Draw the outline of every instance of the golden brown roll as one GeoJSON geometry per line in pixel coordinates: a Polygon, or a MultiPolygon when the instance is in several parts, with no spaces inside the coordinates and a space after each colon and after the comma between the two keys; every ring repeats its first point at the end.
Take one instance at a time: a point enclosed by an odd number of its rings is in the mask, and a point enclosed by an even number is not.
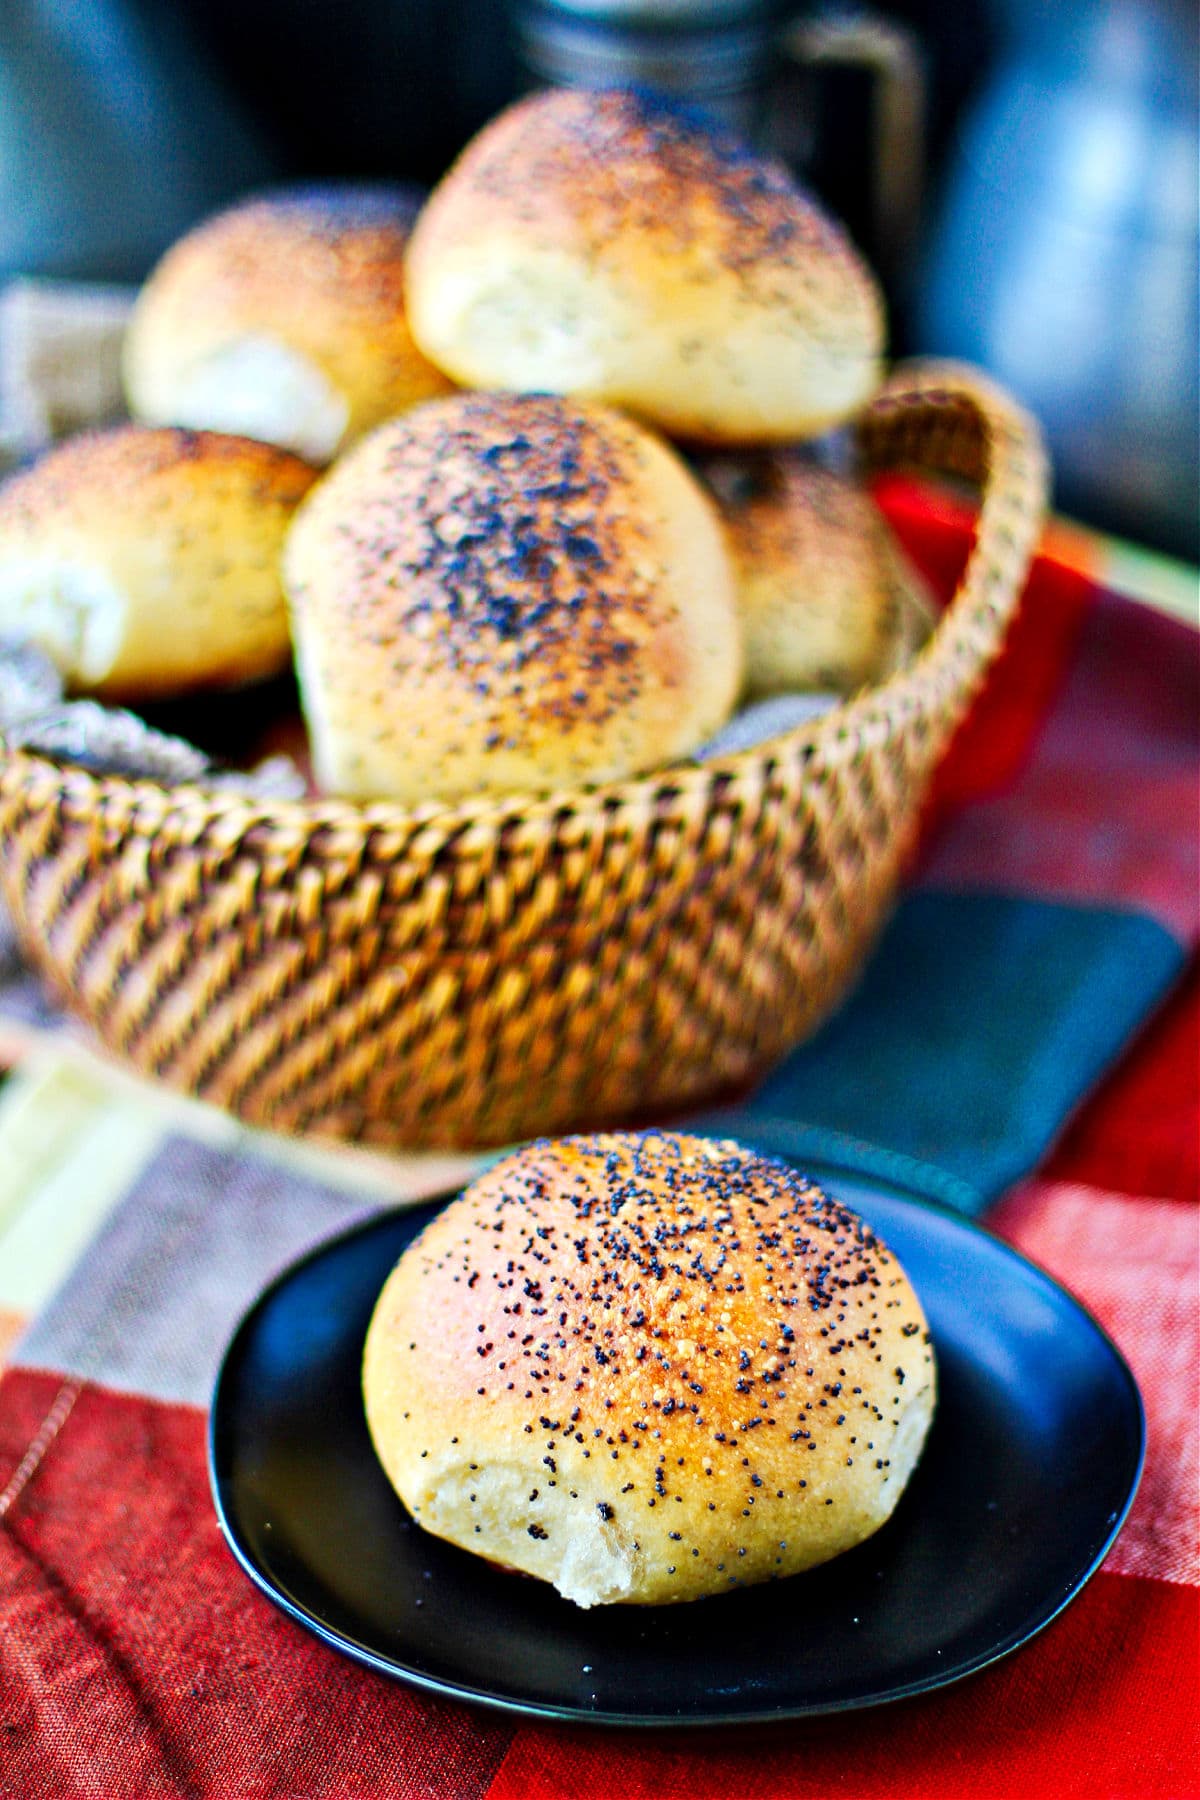
{"type": "Polygon", "coordinates": [[[622,777],[687,754],[723,721],[739,690],[743,654],[727,556],[714,506],[693,476],[666,446],[623,416],[546,397],[464,394],[428,405],[378,430],[325,476],[300,510],[288,538],[284,564],[302,693],[319,781],[326,790],[349,796],[448,801],[482,792],[534,791],[622,777]]]}
{"type": "Polygon", "coordinates": [[[929,611],[918,579],[894,543],[885,520],[869,496],[851,482],[795,452],[781,452],[708,458],[700,467],[718,501],[733,563],[746,644],[748,690],[757,695],[809,690],[847,694],[889,673],[920,645],[929,611]]]}
{"type": "Polygon", "coordinates": [[[844,235],[794,184],[782,166],[759,157],[686,112],[633,92],[556,91],[535,95],[500,115],[472,142],[428,202],[414,231],[408,262],[408,309],[414,337],[429,358],[466,386],[555,391],[623,406],[675,436],[704,441],[757,443],[801,438],[821,432],[863,404],[878,383],[884,334],[882,305],[872,277],[844,235]]]}
{"type": "Polygon", "coordinates": [[[364,1389],[368,1425],[385,1471],[412,1516],[431,1533],[548,1582],[577,1604],[679,1602],[803,1571],[861,1542],[888,1519],[920,1455],[935,1405],[936,1373],[924,1314],[901,1266],[861,1219],[788,1168],[736,1145],[667,1133],[607,1134],[534,1144],[497,1164],[438,1215],[399,1261],[379,1299],[365,1344],[364,1389]]]}
{"type": "Polygon", "coordinates": [[[235,432],[290,448],[314,463],[324,463],[366,430],[451,386],[416,349],[406,322],[403,295],[403,259],[420,198],[412,189],[329,186],[270,194],[249,200],[200,225],[167,252],[139,296],[125,344],[125,384],[131,412],[143,421],[235,432]]]}
{"type": "Polygon", "coordinates": [[[288,618],[278,567],[282,543],[295,506],[314,479],[314,471],[294,456],[262,443],[220,434],[130,425],[73,439],[0,487],[0,634],[33,640],[51,656],[73,690],[129,700],[168,696],[194,688],[245,683],[280,671],[291,657],[288,618]]]}

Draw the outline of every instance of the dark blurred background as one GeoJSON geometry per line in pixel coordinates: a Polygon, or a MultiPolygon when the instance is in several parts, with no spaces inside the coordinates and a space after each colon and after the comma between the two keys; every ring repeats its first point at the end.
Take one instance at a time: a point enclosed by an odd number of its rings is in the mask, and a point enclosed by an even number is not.
{"type": "Polygon", "coordinates": [[[990,368],[1040,414],[1052,443],[1060,507],[1081,519],[1193,560],[1198,559],[1197,224],[1198,11],[1187,0],[909,0],[865,10],[764,0],[4,0],[0,7],[0,273],[134,281],[189,223],[250,187],[311,176],[437,178],[472,132],[517,92],[545,81],[585,84],[632,78],[692,98],[783,156],[847,223],[883,278],[891,306],[894,351],[961,355],[990,368]]]}

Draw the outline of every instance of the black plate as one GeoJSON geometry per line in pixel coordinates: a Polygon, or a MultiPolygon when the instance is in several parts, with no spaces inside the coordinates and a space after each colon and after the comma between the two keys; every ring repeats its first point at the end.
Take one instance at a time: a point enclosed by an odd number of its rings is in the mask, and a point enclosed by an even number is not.
{"type": "Polygon", "coordinates": [[[210,1432],[210,1472],[220,1521],[237,1560],[271,1600],[335,1648],[381,1672],[444,1694],[526,1714],[627,1726],[723,1724],[802,1717],[893,1700],[953,1682],[1013,1650],[1051,1621],[1097,1568],[1126,1516],[1140,1475],[1145,1429],[1139,1394],[1125,1362],[1098,1326],[1062,1288],[1008,1247],[950,1212],[809,1161],[808,1171],[867,1218],[900,1257],[927,1311],[938,1356],[941,1400],[923,1460],[892,1520],[872,1540],[824,1568],[777,1583],[678,1607],[579,1609],[539,1582],[502,1573],[414,1527],[384,1478],[369,1444],[360,1395],[360,1359],[367,1322],[387,1272],[437,1205],[382,1218],[335,1240],[291,1268],[263,1294],[238,1328],[217,1381],[210,1432]]]}

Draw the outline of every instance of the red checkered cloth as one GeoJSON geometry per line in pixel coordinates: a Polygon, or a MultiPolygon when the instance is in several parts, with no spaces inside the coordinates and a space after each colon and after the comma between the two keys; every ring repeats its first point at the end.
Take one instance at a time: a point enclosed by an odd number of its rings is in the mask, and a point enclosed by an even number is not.
{"type": "MultiPolygon", "coordinates": [[[[1146,1474],[1132,1516],[1102,1570],[1065,1613],[1021,1652],[954,1688],[870,1713],[721,1735],[653,1736],[534,1726],[430,1698],[351,1666],[275,1611],[234,1565],[217,1531],[204,1466],[205,1401],[214,1358],[235,1317],[273,1268],[372,1209],[368,1201],[227,1147],[172,1139],[138,1177],[20,1345],[0,1387],[0,1794],[26,1800],[249,1800],[253,1797],[447,1796],[457,1800],[730,1799],[968,1800],[977,1796],[1187,1796],[1200,1791],[1197,1596],[1200,1589],[1197,1071],[1200,1066],[1200,996],[1194,970],[1065,1130],[1042,1167],[1001,1198],[988,1223],[1059,1277],[1093,1311],[1128,1356],[1146,1398],[1150,1433],[1146,1474]]],[[[1089,583],[1043,560],[1003,665],[941,774],[929,846],[920,881],[986,874],[1001,836],[1025,861],[1004,872],[1022,891],[1139,908],[1194,943],[1194,876],[1185,843],[1195,832],[1195,772],[1163,748],[1123,761],[1101,732],[1089,749],[1096,779],[1081,786],[1067,733],[1044,755],[1069,672],[1091,667],[1092,691],[1146,721],[1190,704],[1191,678],[1163,668],[1161,622],[1106,612],[1089,583]],[[1071,789],[1080,815],[1102,821],[1106,782],[1117,830],[1107,862],[1062,855],[1071,789]]],[[[959,521],[893,490],[888,508],[929,570],[948,576],[963,547],[959,521]]]]}

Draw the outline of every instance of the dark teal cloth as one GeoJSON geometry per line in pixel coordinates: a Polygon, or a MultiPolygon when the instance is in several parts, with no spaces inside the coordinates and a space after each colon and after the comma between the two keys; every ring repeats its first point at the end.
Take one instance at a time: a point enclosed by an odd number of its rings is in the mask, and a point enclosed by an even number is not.
{"type": "Polygon", "coordinates": [[[1184,950],[1168,931],[1142,914],[1005,897],[919,891],[903,899],[855,990],[817,1036],[790,1055],[740,1108],[706,1116],[703,1123],[754,1136],[764,1148],[838,1162],[922,1188],[932,1196],[973,1214],[1039,1164],[1078,1105],[1121,1053],[1183,967],[1184,950]]]}

